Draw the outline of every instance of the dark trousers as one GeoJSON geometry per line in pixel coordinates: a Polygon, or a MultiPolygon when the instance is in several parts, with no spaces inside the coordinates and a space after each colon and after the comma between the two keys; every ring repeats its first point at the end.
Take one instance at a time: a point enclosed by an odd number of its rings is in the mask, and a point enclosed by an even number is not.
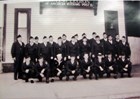
{"type": "Polygon", "coordinates": [[[75,70],[75,72],[76,73],[72,74],[72,70],[67,70],[66,77],[66,79],[69,79],[69,76],[74,76],[75,81],[80,73],[80,71],[79,70],[75,70]]]}
{"type": "MultiPolygon", "coordinates": [[[[49,80],[49,76],[50,70],[48,69],[49,70],[46,69],[43,74],[46,79],[47,82],[49,80]]],[[[37,75],[37,78],[40,80],[38,81],[42,81],[42,77],[39,72],[37,75]]]]}
{"type": "Polygon", "coordinates": [[[105,73],[105,71],[104,67],[102,72],[101,70],[97,65],[96,69],[97,73],[98,74],[100,78],[102,78],[104,73],[105,73]]]}
{"type": "Polygon", "coordinates": [[[20,79],[22,79],[23,73],[22,72],[22,68],[23,58],[17,57],[15,61],[14,62],[14,78],[15,80],[19,78],[20,79]]]}
{"type": "Polygon", "coordinates": [[[25,81],[28,81],[29,78],[35,78],[36,74],[34,70],[29,70],[29,72],[28,73],[24,72],[24,77],[25,81]]]}
{"type": "Polygon", "coordinates": [[[131,63],[129,64],[128,65],[127,71],[124,70],[124,67],[120,66],[119,67],[119,72],[121,73],[121,77],[123,77],[124,73],[127,73],[129,77],[130,75],[131,77],[131,73],[132,67],[131,63]]]}
{"type": "Polygon", "coordinates": [[[106,65],[105,70],[107,74],[107,77],[111,77],[110,76],[112,72],[115,76],[116,75],[118,74],[118,66],[116,65],[114,65],[112,66],[113,70],[110,70],[108,65],[107,67],[106,65]]]}

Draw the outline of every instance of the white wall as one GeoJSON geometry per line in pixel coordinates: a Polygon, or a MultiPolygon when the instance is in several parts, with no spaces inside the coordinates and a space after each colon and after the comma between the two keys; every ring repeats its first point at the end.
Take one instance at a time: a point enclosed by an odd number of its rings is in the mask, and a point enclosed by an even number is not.
{"type": "Polygon", "coordinates": [[[85,32],[89,38],[90,38],[93,31],[97,32],[101,37],[103,35],[101,34],[105,31],[104,22],[104,10],[109,10],[118,11],[119,28],[119,32],[120,36],[125,35],[124,17],[123,6],[123,1],[111,0],[113,1],[102,1],[102,0],[98,2],[98,7],[97,16],[94,16],[93,10],[91,9],[73,9],[67,8],[69,9],[63,8],[48,8],[43,11],[43,14],[39,14],[39,4],[38,2],[30,3],[16,3],[8,4],[7,13],[7,21],[6,48],[6,61],[12,61],[11,58],[10,52],[12,44],[14,40],[14,9],[17,8],[30,8],[32,9],[31,22],[31,35],[34,36],[39,36],[41,42],[43,36],[46,35],[46,36],[53,35],[55,39],[59,36],[61,36],[64,32],[68,37],[69,40],[71,36],[77,33],[78,33],[80,37],[83,32],[85,32]]]}
{"type": "Polygon", "coordinates": [[[128,40],[130,44],[131,52],[131,58],[132,64],[140,64],[140,38],[136,37],[128,37],[128,40]]]}

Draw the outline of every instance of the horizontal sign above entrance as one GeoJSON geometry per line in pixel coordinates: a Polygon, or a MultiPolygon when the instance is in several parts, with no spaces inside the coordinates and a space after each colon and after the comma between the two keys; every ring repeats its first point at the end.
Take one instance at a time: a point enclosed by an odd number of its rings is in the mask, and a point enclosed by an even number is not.
{"type": "Polygon", "coordinates": [[[97,10],[98,2],[97,0],[96,1],[84,0],[74,0],[72,1],[50,1],[40,2],[40,13],[41,15],[43,11],[41,11],[45,8],[63,8],[61,7],[66,8],[78,8],[89,9],[93,9],[94,11],[95,16],[97,14],[97,10]]]}

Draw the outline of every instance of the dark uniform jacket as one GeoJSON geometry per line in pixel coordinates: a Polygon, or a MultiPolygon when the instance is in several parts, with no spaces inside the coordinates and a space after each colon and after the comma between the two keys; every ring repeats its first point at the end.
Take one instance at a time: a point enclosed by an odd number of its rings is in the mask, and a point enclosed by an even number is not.
{"type": "Polygon", "coordinates": [[[107,67],[114,66],[116,63],[115,59],[112,58],[110,61],[109,58],[105,58],[105,66],[107,67]]]}
{"type": "Polygon", "coordinates": [[[125,59],[124,61],[121,59],[119,59],[118,63],[120,68],[124,68],[127,64],[130,65],[131,63],[129,60],[125,59]]]}
{"type": "Polygon", "coordinates": [[[46,47],[44,43],[41,43],[39,47],[39,55],[42,55],[44,59],[45,60],[49,61],[50,59],[50,48],[49,43],[47,43],[46,47]]]}
{"type": "Polygon", "coordinates": [[[39,57],[39,53],[40,43],[36,44],[35,45],[35,58],[38,59],[39,57]]]}
{"type": "Polygon", "coordinates": [[[66,57],[68,56],[69,52],[69,41],[66,40],[65,42],[62,42],[63,48],[63,56],[66,57]]]}
{"type": "Polygon", "coordinates": [[[66,69],[67,71],[76,70],[78,69],[78,62],[75,60],[73,64],[72,64],[70,60],[68,62],[67,60],[66,69]]]}
{"type": "Polygon", "coordinates": [[[57,53],[56,49],[56,45],[57,45],[54,41],[51,45],[51,43],[49,43],[50,49],[50,57],[56,58],[56,53],[57,55],[56,51],[57,53]]]}
{"type": "Polygon", "coordinates": [[[31,43],[28,43],[25,48],[25,55],[30,56],[32,61],[35,61],[35,53],[36,55],[35,50],[35,44],[31,45],[29,44],[31,43]]]}
{"type": "Polygon", "coordinates": [[[111,44],[108,40],[107,43],[107,53],[111,53],[113,56],[114,58],[115,54],[115,45],[113,41],[113,39],[111,44]]]}
{"type": "Polygon", "coordinates": [[[103,46],[101,42],[99,43],[95,42],[93,46],[92,45],[91,54],[97,56],[99,52],[100,53],[103,54],[103,46]]]}
{"type": "Polygon", "coordinates": [[[15,56],[18,60],[18,58],[23,58],[25,54],[25,46],[23,42],[21,46],[20,44],[17,40],[16,42],[14,42],[12,46],[11,52],[13,59],[15,56]]]}
{"type": "Polygon", "coordinates": [[[101,39],[101,43],[103,44],[103,51],[104,55],[107,55],[107,41],[103,39],[101,39]]]}
{"type": "Polygon", "coordinates": [[[88,42],[85,44],[82,42],[80,46],[80,55],[82,55],[83,57],[84,53],[85,53],[89,54],[90,52],[90,44],[88,42]]]}
{"type": "Polygon", "coordinates": [[[122,42],[120,40],[118,41],[115,40],[114,42],[115,48],[115,57],[117,57],[122,53],[120,52],[121,50],[120,44],[122,42]]]}
{"type": "Polygon", "coordinates": [[[27,66],[26,62],[22,64],[23,72],[25,72],[28,68],[29,70],[29,72],[34,76],[36,76],[32,74],[35,74],[35,67],[33,63],[31,61],[27,66]]]}
{"type": "Polygon", "coordinates": [[[104,70],[105,67],[105,63],[103,58],[101,62],[99,62],[98,57],[95,61],[95,64],[93,64],[97,67],[101,66],[104,70]]]}
{"type": "Polygon", "coordinates": [[[42,66],[38,63],[35,65],[37,74],[40,74],[43,69],[48,70],[49,70],[49,64],[46,64],[44,61],[42,66]]]}
{"type": "Polygon", "coordinates": [[[93,65],[91,60],[89,58],[87,62],[83,59],[82,61],[81,59],[80,65],[82,70],[87,70],[89,68],[87,67],[92,67],[92,65],[93,65]]]}
{"type": "Polygon", "coordinates": [[[72,43],[71,41],[69,44],[69,55],[72,55],[79,56],[79,47],[77,43],[73,44],[72,43]]]}
{"type": "Polygon", "coordinates": [[[130,58],[131,52],[131,50],[128,42],[127,41],[124,45],[121,41],[120,46],[120,53],[122,54],[126,54],[124,55],[128,58],[130,58]]]}

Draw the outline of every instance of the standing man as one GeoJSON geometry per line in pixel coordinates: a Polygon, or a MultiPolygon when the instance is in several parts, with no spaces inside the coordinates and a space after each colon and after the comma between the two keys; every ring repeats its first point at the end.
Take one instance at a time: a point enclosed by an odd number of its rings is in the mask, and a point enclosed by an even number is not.
{"type": "Polygon", "coordinates": [[[107,53],[111,53],[114,58],[115,55],[115,45],[113,39],[111,35],[108,36],[107,47],[107,53]]]}
{"type": "Polygon", "coordinates": [[[83,59],[84,54],[87,53],[89,56],[90,52],[90,44],[88,42],[86,37],[83,37],[80,47],[79,52],[80,50],[80,59],[83,59]]]}
{"type": "Polygon", "coordinates": [[[103,35],[103,39],[101,39],[101,43],[103,44],[103,48],[104,56],[107,56],[107,35],[104,31],[103,35]]]}
{"type": "Polygon", "coordinates": [[[53,71],[55,67],[56,55],[57,50],[56,52],[56,46],[57,46],[55,42],[53,40],[53,36],[50,35],[49,37],[49,41],[50,51],[50,76],[53,77],[54,77],[54,72],[53,71]]]}
{"type": "Polygon", "coordinates": [[[64,61],[68,60],[69,47],[69,40],[68,42],[67,37],[64,33],[62,36],[62,40],[63,50],[63,55],[64,61]]]}
{"type": "Polygon", "coordinates": [[[50,60],[50,49],[49,45],[47,41],[47,37],[45,35],[43,38],[43,43],[40,44],[39,49],[39,57],[40,55],[43,56],[44,61],[45,61],[49,62],[50,60]]]}
{"type": "Polygon", "coordinates": [[[25,50],[25,55],[30,56],[31,60],[31,61],[35,63],[35,49],[34,38],[32,36],[28,39],[30,40],[28,44],[26,45],[25,50]]]}
{"type": "Polygon", "coordinates": [[[75,38],[76,37],[72,36],[71,41],[69,45],[69,56],[74,55],[76,59],[80,60],[79,59],[79,49],[78,45],[75,40],[75,38]]]}
{"type": "Polygon", "coordinates": [[[120,52],[121,54],[125,54],[126,58],[130,58],[131,54],[131,50],[129,44],[126,40],[126,37],[124,36],[123,35],[122,40],[120,44],[120,52]]]}
{"type": "Polygon", "coordinates": [[[40,44],[39,41],[38,43],[39,39],[37,35],[35,38],[35,59],[36,63],[39,57],[39,48],[40,44]]]}
{"type": "Polygon", "coordinates": [[[94,44],[92,44],[91,49],[91,55],[93,62],[98,55],[98,53],[101,53],[103,56],[103,46],[101,42],[100,41],[100,37],[98,36],[96,36],[95,40],[96,38],[96,40],[94,44]]]}
{"type": "Polygon", "coordinates": [[[115,57],[113,58],[116,58],[117,61],[121,53],[120,52],[121,47],[120,46],[121,41],[118,34],[117,36],[116,34],[114,43],[115,45],[115,57]]]}
{"type": "Polygon", "coordinates": [[[18,78],[21,79],[22,77],[22,67],[21,67],[23,62],[24,54],[25,46],[23,42],[22,43],[22,39],[21,35],[18,35],[17,37],[17,41],[13,43],[11,51],[12,57],[14,61],[14,80],[17,80],[18,78]]]}

